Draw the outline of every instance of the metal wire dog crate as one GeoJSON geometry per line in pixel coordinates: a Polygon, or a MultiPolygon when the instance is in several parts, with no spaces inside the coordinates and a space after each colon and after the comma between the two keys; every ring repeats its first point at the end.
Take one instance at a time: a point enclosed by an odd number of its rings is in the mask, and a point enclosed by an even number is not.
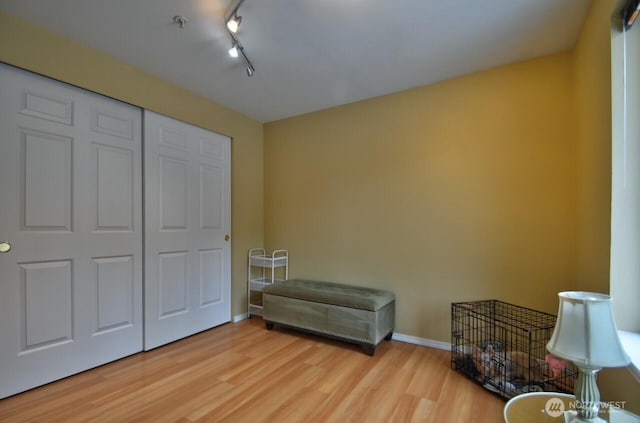
{"type": "Polygon", "coordinates": [[[552,335],[557,316],[496,300],[483,301],[452,303],[451,308],[452,337],[451,342],[451,367],[506,399],[525,392],[548,391],[572,393],[577,370],[570,362],[563,368],[547,356],[546,345],[552,335]]]}

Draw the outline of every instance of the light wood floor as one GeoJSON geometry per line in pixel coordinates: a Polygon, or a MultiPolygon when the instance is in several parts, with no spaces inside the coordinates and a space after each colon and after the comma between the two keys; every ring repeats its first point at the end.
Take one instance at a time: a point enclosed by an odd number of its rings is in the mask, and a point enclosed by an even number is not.
{"type": "Polygon", "coordinates": [[[504,402],[450,369],[448,352],[395,341],[383,341],[373,357],[366,356],[357,346],[281,329],[266,331],[260,317],[234,324],[227,324],[146,353],[141,353],[30,391],[0,401],[0,422],[75,422],[79,421],[138,422],[427,422],[501,422],[504,402]]]}

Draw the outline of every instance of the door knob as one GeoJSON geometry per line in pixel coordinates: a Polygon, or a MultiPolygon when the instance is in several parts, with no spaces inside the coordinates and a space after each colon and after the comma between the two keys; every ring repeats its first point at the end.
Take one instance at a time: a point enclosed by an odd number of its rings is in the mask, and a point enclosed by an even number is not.
{"type": "Polygon", "coordinates": [[[225,241],[229,241],[230,239],[230,237],[227,233],[224,238],[225,241]]]}
{"type": "Polygon", "coordinates": [[[11,244],[8,242],[2,241],[4,242],[0,242],[0,253],[6,253],[10,251],[11,249],[11,244]]]}

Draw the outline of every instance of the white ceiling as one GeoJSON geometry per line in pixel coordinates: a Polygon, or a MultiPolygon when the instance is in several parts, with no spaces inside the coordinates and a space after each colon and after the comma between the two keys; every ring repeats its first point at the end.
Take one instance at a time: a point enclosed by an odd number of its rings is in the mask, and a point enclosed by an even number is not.
{"type": "Polygon", "coordinates": [[[243,19],[238,35],[256,69],[254,77],[247,77],[243,61],[227,56],[231,41],[224,26],[224,17],[235,4],[234,0],[0,0],[0,10],[95,48],[137,67],[262,122],[266,122],[394,92],[473,72],[573,48],[591,0],[245,0],[239,12],[243,19]],[[189,20],[183,30],[173,22],[174,15],[183,15],[189,20]]]}

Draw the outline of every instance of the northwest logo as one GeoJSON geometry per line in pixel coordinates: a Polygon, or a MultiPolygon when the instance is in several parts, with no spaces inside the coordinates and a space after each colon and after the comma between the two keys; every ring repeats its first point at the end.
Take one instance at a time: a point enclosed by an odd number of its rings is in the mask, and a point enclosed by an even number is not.
{"type": "Polygon", "coordinates": [[[545,410],[547,414],[551,417],[559,417],[564,414],[565,408],[565,404],[560,398],[554,397],[548,400],[545,405],[545,410]]]}

